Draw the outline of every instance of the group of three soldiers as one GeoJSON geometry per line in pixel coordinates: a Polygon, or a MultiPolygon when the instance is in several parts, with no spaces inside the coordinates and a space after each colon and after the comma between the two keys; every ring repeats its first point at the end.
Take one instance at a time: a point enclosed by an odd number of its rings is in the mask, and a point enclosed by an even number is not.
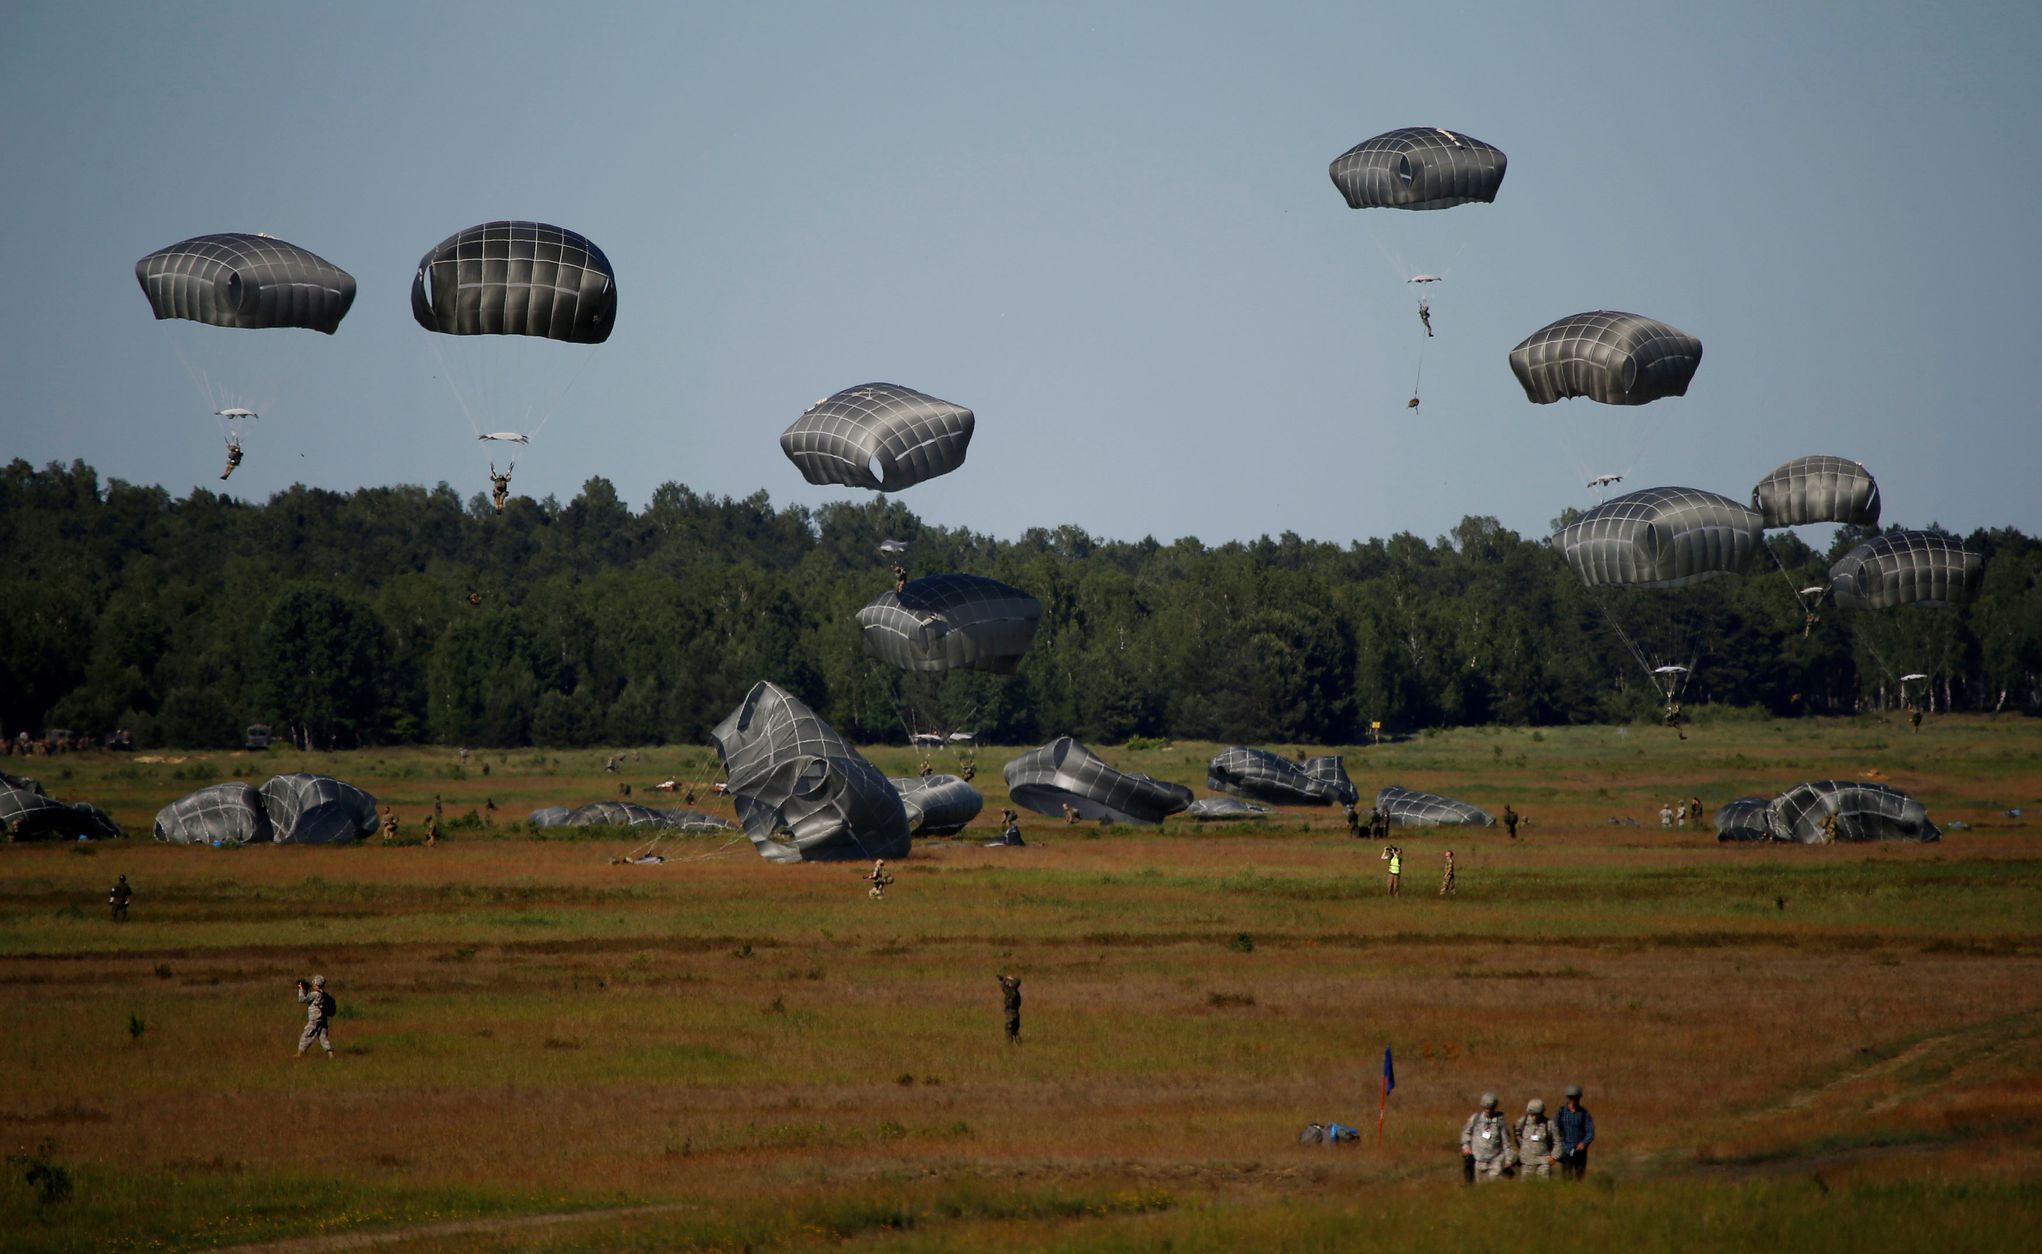
{"type": "Polygon", "coordinates": [[[1595,1137],[1594,1119],[1581,1104],[1582,1089],[1576,1084],[1565,1088],[1565,1104],[1554,1118],[1548,1119],[1542,1098],[1528,1101],[1525,1113],[1513,1127],[1499,1109],[1499,1098],[1493,1093],[1482,1095],[1481,1108],[1464,1123],[1460,1144],[1464,1179],[1470,1182],[1495,1180],[1510,1177],[1549,1178],[1556,1163],[1563,1178],[1580,1179],[1586,1172],[1589,1149],[1595,1137]]]}

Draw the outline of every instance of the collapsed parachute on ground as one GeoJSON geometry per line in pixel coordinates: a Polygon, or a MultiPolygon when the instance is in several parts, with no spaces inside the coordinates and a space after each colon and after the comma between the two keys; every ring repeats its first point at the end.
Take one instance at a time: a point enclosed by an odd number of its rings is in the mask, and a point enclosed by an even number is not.
{"type": "Polygon", "coordinates": [[[526,822],[536,828],[605,826],[624,827],[650,827],[666,830],[696,833],[735,830],[736,825],[726,820],[687,808],[654,808],[631,802],[604,800],[573,808],[554,806],[533,811],[526,822]]]}
{"type": "Polygon", "coordinates": [[[912,847],[907,813],[893,785],[805,704],[770,682],[761,681],[752,688],[738,708],[712,729],[742,824],[764,858],[780,862],[907,856],[912,847]]]}
{"type": "Polygon", "coordinates": [[[1825,814],[1836,817],[1834,841],[1847,842],[1891,840],[1938,841],[1941,832],[1929,819],[1922,804],[1898,790],[1885,785],[1863,781],[1825,780],[1800,783],[1784,792],[1770,804],[1770,828],[1776,840],[1804,843],[1827,843],[1832,838],[1821,829],[1825,814]]]}
{"type": "Polygon", "coordinates": [[[88,803],[67,803],[48,797],[41,785],[32,779],[0,774],[0,831],[7,839],[21,841],[43,839],[114,839],[123,836],[120,827],[102,810],[88,803]]]}
{"type": "Polygon", "coordinates": [[[1026,592],[990,578],[954,573],[933,575],[910,581],[898,592],[889,588],[857,614],[866,654],[907,671],[936,671],[964,668],[1013,675],[1036,634],[1042,611],[1040,602],[1026,592]]]}
{"type": "Polygon", "coordinates": [[[1331,162],[1328,173],[1350,208],[1393,208],[1411,210],[1437,210],[1473,202],[1493,202],[1506,173],[1507,157],[1502,151],[1473,137],[1439,128],[1411,127],[1389,131],[1358,144],[1331,162]]]}
{"type": "Polygon", "coordinates": [[[1659,321],[1629,313],[1603,310],[1580,313],[1554,322],[1531,334],[1510,352],[1510,366],[1531,402],[1545,405],[1568,397],[1584,397],[1610,405],[1641,405],[1661,398],[1684,396],[1702,357],[1702,344],[1697,338],[1659,321]]]}
{"type": "Polygon", "coordinates": [[[342,843],[375,834],[380,826],[374,797],[352,784],[331,777],[308,773],[295,773],[272,777],[259,789],[276,843],[342,843]]]}
{"type": "Polygon", "coordinates": [[[1662,487],[1624,494],[1586,511],[1554,535],[1552,541],[1587,586],[1680,587],[1725,574],[1744,572],[1758,552],[1763,540],[1763,519],[1758,513],[1729,498],[1694,488],[1662,487]]]}
{"type": "Polygon", "coordinates": [[[1751,507],[1762,514],[1765,528],[1772,529],[1826,522],[1869,527],[1876,526],[1882,509],[1878,484],[1860,462],[1832,455],[1809,455],[1786,462],[1760,480],[1751,493],[1751,507]]]}
{"type": "Polygon", "coordinates": [[[153,829],[155,839],[164,843],[240,845],[272,842],[275,834],[258,790],[245,782],[235,781],[204,787],[163,807],[155,817],[153,829]]]}
{"type": "Polygon", "coordinates": [[[1114,769],[1073,738],[1066,735],[1008,761],[1003,774],[1016,804],[1042,814],[1061,818],[1068,803],[1082,818],[1152,824],[1193,804],[1191,789],[1141,774],[1124,773],[1114,769]]]}
{"type": "Polygon", "coordinates": [[[1770,823],[1771,798],[1751,796],[1737,799],[1718,807],[1714,820],[1719,841],[1726,842],[1768,841],[1773,839],[1770,823]]]}
{"type": "Polygon", "coordinates": [[[811,485],[838,484],[894,492],[949,472],[962,465],[976,423],[972,410],[897,384],[872,383],[846,389],[817,402],[780,435],[781,447],[811,485]]]}
{"type": "Polygon", "coordinates": [[[1266,818],[1270,812],[1267,807],[1243,800],[1238,797],[1225,795],[1196,799],[1184,812],[1186,817],[1200,821],[1252,820],[1266,818]]]}
{"type": "Polygon", "coordinates": [[[613,331],[617,307],[616,273],[601,249],[581,234],[561,227],[532,221],[498,220],[473,226],[448,237],[421,258],[410,293],[414,319],[428,331],[452,335],[520,335],[578,344],[603,344],[613,331]]]}
{"type": "Polygon", "coordinates": [[[1386,814],[1391,825],[1405,827],[1460,825],[1473,826],[1494,826],[1494,818],[1478,807],[1442,796],[1391,786],[1380,790],[1375,803],[1376,809],[1386,814]]]}
{"type": "Polygon", "coordinates": [[[890,782],[900,794],[912,834],[927,836],[952,835],[965,829],[983,809],[985,799],[971,784],[956,775],[939,775],[891,778],[890,782]]]}
{"type": "Polygon", "coordinates": [[[1983,580],[1983,556],[1966,550],[1958,539],[1931,532],[1906,531],[1877,536],[1849,551],[1830,568],[1830,588],[1840,608],[1883,609],[1905,604],[1931,605],[1965,603],[1975,600],[1983,580]]]}
{"type": "Polygon", "coordinates": [[[531,812],[527,820],[528,825],[534,828],[549,828],[566,826],[569,817],[573,812],[573,808],[562,806],[541,807],[531,812]]]}
{"type": "Polygon", "coordinates": [[[181,319],[219,327],[248,329],[303,328],[333,335],[357,295],[355,278],[320,256],[278,239],[252,234],[224,233],[197,236],[152,252],[136,263],[136,276],[158,320],[181,319]]]}
{"type": "Polygon", "coordinates": [[[1231,745],[1208,763],[1207,786],[1217,791],[1242,794],[1277,804],[1342,804],[1354,801],[1358,794],[1345,772],[1343,760],[1335,754],[1316,757],[1299,764],[1271,751],[1231,745]]]}

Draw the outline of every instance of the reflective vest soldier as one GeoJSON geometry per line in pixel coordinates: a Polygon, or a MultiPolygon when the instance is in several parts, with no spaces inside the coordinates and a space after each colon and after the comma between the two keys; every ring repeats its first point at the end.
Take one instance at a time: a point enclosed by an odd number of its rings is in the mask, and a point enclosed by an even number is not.
{"type": "Polygon", "coordinates": [[[1388,846],[1379,855],[1380,859],[1388,861],[1388,895],[1400,895],[1400,885],[1402,850],[1396,846],[1388,846]]]}

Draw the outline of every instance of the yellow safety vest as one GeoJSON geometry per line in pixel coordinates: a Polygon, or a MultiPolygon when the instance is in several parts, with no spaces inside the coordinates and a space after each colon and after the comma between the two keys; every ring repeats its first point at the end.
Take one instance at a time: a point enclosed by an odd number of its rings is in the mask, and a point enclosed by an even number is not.
{"type": "Polygon", "coordinates": [[[1393,877],[1401,874],[1401,855],[1393,855],[1389,861],[1389,872],[1393,877]]]}

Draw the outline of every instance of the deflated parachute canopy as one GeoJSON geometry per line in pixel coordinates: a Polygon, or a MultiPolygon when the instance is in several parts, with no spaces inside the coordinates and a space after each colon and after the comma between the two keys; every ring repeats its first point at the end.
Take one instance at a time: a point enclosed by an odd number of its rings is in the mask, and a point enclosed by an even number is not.
{"type": "Polygon", "coordinates": [[[1386,814],[1391,825],[1406,827],[1458,825],[1477,826],[1494,826],[1494,818],[1478,807],[1442,796],[1391,786],[1380,790],[1375,803],[1376,808],[1386,814]]]}
{"type": "Polygon", "coordinates": [[[1233,796],[1216,796],[1196,799],[1184,812],[1186,817],[1200,821],[1232,821],[1255,820],[1267,817],[1270,812],[1267,807],[1243,800],[1233,796]]]}
{"type": "Polygon", "coordinates": [[[179,844],[220,844],[241,845],[272,842],[274,835],[270,820],[264,810],[261,794],[248,783],[237,781],[204,787],[163,807],[156,816],[153,830],[156,841],[179,844]]]}
{"type": "Polygon", "coordinates": [[[1714,821],[1720,842],[1770,841],[1773,837],[1770,822],[1771,798],[1751,796],[1736,799],[1717,808],[1714,821]]]}
{"type": "Polygon", "coordinates": [[[1751,506],[1762,514],[1767,530],[1825,522],[1871,527],[1877,525],[1881,507],[1879,486],[1862,464],[1849,459],[1827,455],[1809,455],[1786,462],[1759,481],[1752,491],[1751,506]]]}
{"type": "Polygon", "coordinates": [[[1083,818],[1152,824],[1188,807],[1194,799],[1191,789],[1143,775],[1118,772],[1070,736],[1064,736],[1010,760],[1003,773],[1015,803],[1038,813],[1061,817],[1067,803],[1083,818]]]}
{"type": "Polygon", "coordinates": [[[1983,556],[1966,550],[1958,539],[1926,531],[1905,531],[1881,535],[1850,550],[1830,568],[1830,587],[1838,606],[1846,608],[1883,609],[1905,604],[1931,605],[1969,603],[1977,598],[1983,578],[1983,556]]]}
{"type": "Polygon", "coordinates": [[[1346,775],[1341,757],[1331,755],[1313,758],[1300,765],[1271,751],[1231,745],[1208,764],[1207,786],[1217,791],[1243,794],[1277,804],[1338,804],[1354,801],[1358,794],[1346,775]]]}
{"type": "Polygon", "coordinates": [[[11,840],[64,839],[115,839],[122,835],[121,829],[104,811],[88,803],[67,803],[48,797],[36,781],[0,774],[0,834],[11,840]]]}
{"type": "Polygon", "coordinates": [[[739,707],[712,730],[744,828],[764,858],[782,862],[906,856],[912,848],[908,817],[894,785],[806,705],[771,682],[758,682],[739,707]]]}
{"type": "Polygon", "coordinates": [[[1770,804],[1770,828],[1776,840],[1804,842],[1902,840],[1929,842],[1940,840],[1940,832],[1919,802],[1896,789],[1876,783],[1846,780],[1821,780],[1794,785],[1770,804]],[[1822,829],[1825,815],[1835,815],[1834,837],[1822,829]]]}
{"type": "Polygon", "coordinates": [[[1506,172],[1507,159],[1503,151],[1473,137],[1441,128],[1411,127],[1385,132],[1355,146],[1330,163],[1329,174],[1350,208],[1394,208],[1412,210],[1436,210],[1473,202],[1493,202],[1506,172]]]}
{"type": "Polygon", "coordinates": [[[1746,569],[1762,544],[1763,517],[1728,497],[1695,489],[1663,486],[1622,495],[1586,511],[1554,535],[1552,541],[1587,586],[1678,587],[1746,569]]]}
{"type": "Polygon", "coordinates": [[[1634,314],[1607,310],[1586,312],[1562,318],[1531,334],[1510,352],[1510,366],[1531,402],[1544,405],[1568,397],[1584,397],[1610,405],[1641,405],[1660,398],[1684,396],[1702,358],[1701,341],[1664,323],[1634,314]]]}
{"type": "Polygon", "coordinates": [[[352,784],[326,776],[308,773],[295,773],[272,777],[261,786],[260,795],[277,843],[343,843],[374,834],[380,828],[374,797],[352,784]]]}
{"type": "Polygon", "coordinates": [[[810,484],[839,484],[893,492],[952,471],[963,463],[976,421],[972,410],[900,385],[873,383],[846,389],[817,402],[780,436],[781,447],[810,484]]]}
{"type": "Polygon", "coordinates": [[[857,613],[866,654],[905,670],[934,671],[967,668],[1002,674],[1014,674],[1035,636],[1042,612],[1040,601],[1025,592],[995,580],[967,574],[938,574],[911,581],[899,592],[889,589],[857,613]]]}
{"type": "Polygon", "coordinates": [[[912,834],[928,836],[951,835],[963,830],[983,810],[984,798],[971,784],[954,775],[933,775],[925,777],[898,777],[888,780],[900,794],[912,834]]]}
{"type": "Polygon", "coordinates": [[[227,328],[305,328],[333,335],[357,295],[355,278],[320,256],[278,239],[260,235],[226,233],[198,236],[155,251],[136,263],[136,275],[157,319],[182,319],[227,328]]]}
{"type": "Polygon", "coordinates": [[[580,344],[605,343],[614,328],[617,305],[616,275],[604,252],[584,236],[562,227],[532,221],[498,220],[470,227],[447,238],[421,258],[410,295],[415,319],[425,330],[452,335],[519,335],[580,344]]]}

